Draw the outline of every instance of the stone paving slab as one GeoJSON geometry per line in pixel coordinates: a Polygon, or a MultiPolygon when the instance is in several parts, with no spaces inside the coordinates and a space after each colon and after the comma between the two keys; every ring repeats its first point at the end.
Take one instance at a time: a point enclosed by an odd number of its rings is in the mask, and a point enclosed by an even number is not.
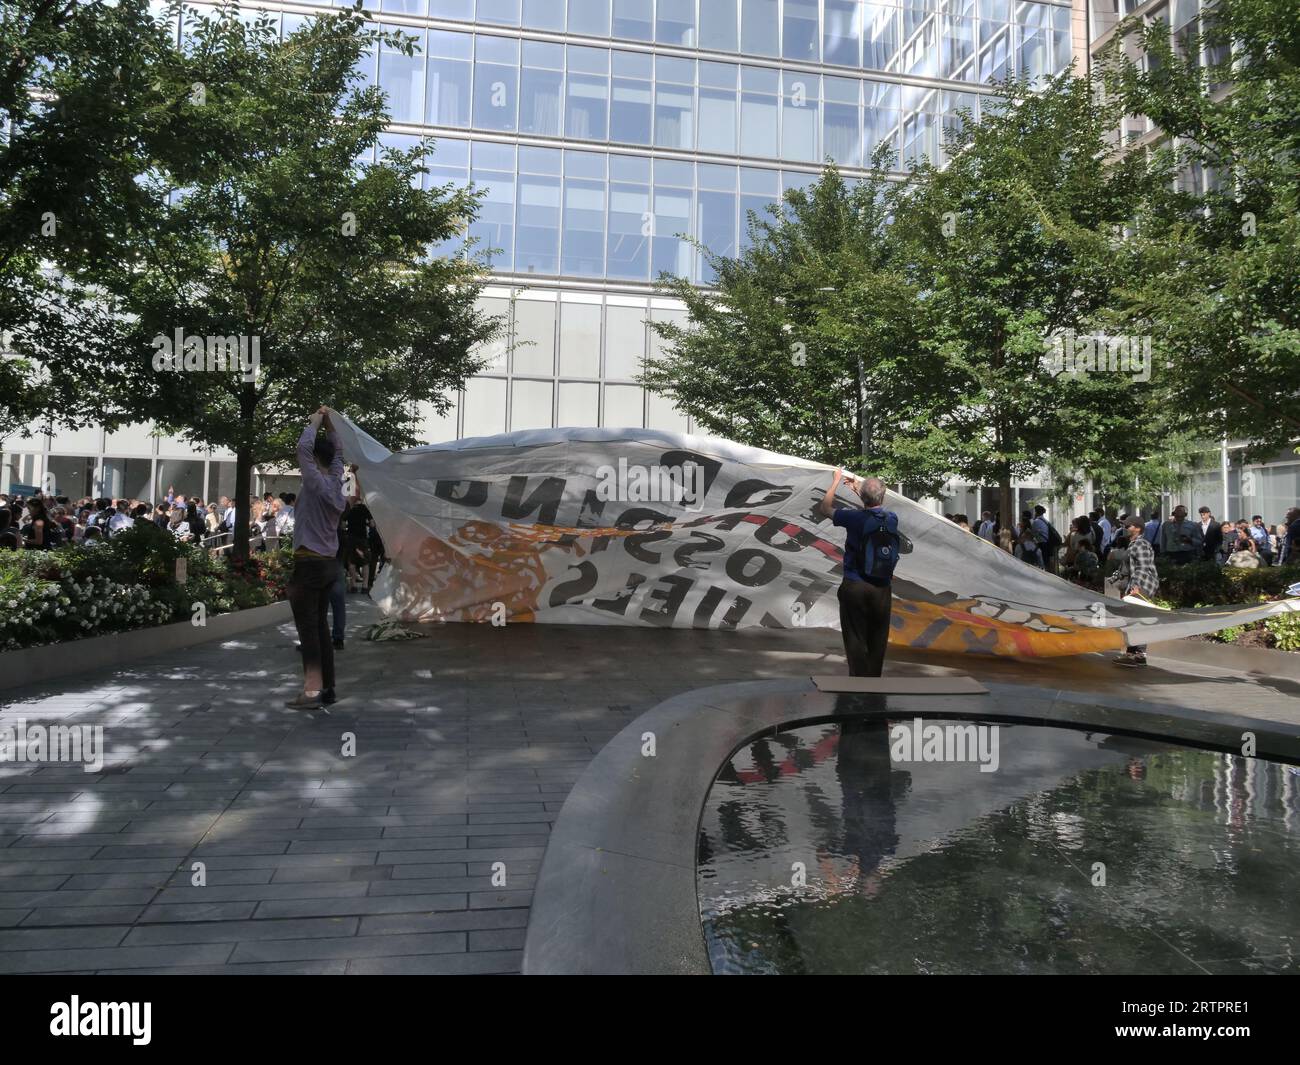
{"type": "MultiPolygon", "coordinates": [[[[105,730],[105,766],[99,774],[66,765],[0,763],[0,973],[459,974],[518,973],[534,883],[554,824],[568,791],[595,754],[634,717],[668,697],[709,684],[843,672],[839,634],[825,630],[718,632],[553,626],[440,626],[423,640],[369,644],[355,637],[380,616],[368,599],[352,597],[348,647],[338,660],[341,701],[327,713],[307,715],[282,707],[300,682],[291,626],[279,625],[141,661],[104,676],[88,675],[11,690],[0,701],[0,723],[101,725],[105,730]]],[[[1097,657],[1022,663],[898,654],[890,661],[960,668],[988,683],[1033,685],[1237,712],[1264,720],[1300,721],[1300,684],[1158,658],[1138,677],[1097,657]]]]}

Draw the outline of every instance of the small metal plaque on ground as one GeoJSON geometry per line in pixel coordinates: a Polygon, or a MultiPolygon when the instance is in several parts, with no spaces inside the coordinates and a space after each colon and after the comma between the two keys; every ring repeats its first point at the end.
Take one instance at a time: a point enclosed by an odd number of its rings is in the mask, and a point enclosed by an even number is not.
{"type": "Polygon", "coordinates": [[[864,693],[900,695],[981,694],[988,694],[988,689],[968,675],[950,675],[946,676],[906,676],[862,677],[840,676],[812,676],[812,681],[819,691],[829,693],[864,693]]]}

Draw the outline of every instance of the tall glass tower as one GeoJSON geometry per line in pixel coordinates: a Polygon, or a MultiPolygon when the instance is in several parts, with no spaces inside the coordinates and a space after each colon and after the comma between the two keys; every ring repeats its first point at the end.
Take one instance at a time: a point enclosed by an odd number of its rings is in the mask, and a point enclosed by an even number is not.
{"type": "Polygon", "coordinates": [[[744,241],[746,212],[762,210],[786,189],[811,182],[827,159],[857,177],[880,141],[890,144],[903,168],[922,155],[939,158],[942,131],[962,106],[977,114],[989,81],[1013,74],[1032,77],[1064,69],[1076,53],[1069,3],[1000,0],[382,0],[378,20],[419,37],[422,54],[409,58],[380,49],[369,71],[389,96],[393,144],[408,144],[420,134],[437,138],[431,181],[472,182],[488,193],[472,235],[489,248],[498,284],[487,297],[488,308],[511,317],[511,337],[491,353],[493,364],[459,397],[454,415],[427,428],[431,439],[558,425],[603,425],[687,429],[686,419],[632,382],[657,345],[646,321],[679,316],[679,307],[654,295],[653,283],[663,270],[708,284],[707,268],[681,234],[689,234],[717,253],[734,254],[744,241]]]}
{"type": "MultiPolygon", "coordinates": [[[[493,282],[484,306],[510,318],[510,338],[487,353],[492,364],[459,395],[449,417],[426,417],[422,436],[431,441],[555,425],[642,426],[689,430],[686,418],[633,382],[657,348],[646,322],[681,315],[679,306],[655,294],[654,281],[663,270],[708,284],[705,266],[680,234],[689,234],[720,254],[734,254],[744,242],[746,212],[763,210],[786,190],[814,180],[826,159],[858,178],[879,142],[890,144],[903,168],[922,155],[938,159],[942,131],[962,106],[977,115],[991,79],[1054,73],[1087,56],[1083,1],[1031,0],[375,0],[374,21],[417,38],[417,55],[381,48],[367,58],[364,74],[387,93],[393,121],[384,143],[405,147],[432,136],[431,184],[472,182],[487,194],[471,235],[492,252],[493,282]]],[[[233,490],[233,466],[225,455],[196,456],[179,441],[154,441],[146,429],[109,434],[93,430],[11,442],[2,474],[17,483],[55,471],[61,491],[151,496],[179,479],[206,499],[233,490]]],[[[275,12],[286,34],[327,6],[292,0],[261,0],[246,6],[275,12]]]]}

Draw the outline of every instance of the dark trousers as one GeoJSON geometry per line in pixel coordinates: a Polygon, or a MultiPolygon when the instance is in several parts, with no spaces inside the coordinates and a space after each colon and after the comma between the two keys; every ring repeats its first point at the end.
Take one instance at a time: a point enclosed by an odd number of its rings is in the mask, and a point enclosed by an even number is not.
{"type": "Polygon", "coordinates": [[[890,586],[883,587],[857,580],[843,580],[838,591],[841,629],[851,676],[881,676],[890,628],[892,593],[890,586]]]}
{"type": "Polygon", "coordinates": [[[295,557],[292,577],[288,586],[288,595],[301,646],[305,673],[310,677],[314,669],[320,671],[322,689],[332,689],[335,685],[334,652],[330,637],[328,611],[331,592],[338,579],[339,563],[333,558],[295,557]]]}
{"type": "Polygon", "coordinates": [[[338,565],[338,577],[330,589],[329,604],[332,617],[332,633],[334,641],[342,641],[345,635],[346,615],[346,575],[344,565],[338,565]]]}

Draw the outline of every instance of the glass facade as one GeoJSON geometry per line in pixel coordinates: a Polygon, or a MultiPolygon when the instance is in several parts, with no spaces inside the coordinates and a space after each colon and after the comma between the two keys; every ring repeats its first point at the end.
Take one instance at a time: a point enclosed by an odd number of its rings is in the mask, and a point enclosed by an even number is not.
{"type": "Polygon", "coordinates": [[[395,123],[385,143],[404,148],[433,136],[429,184],[473,184],[487,192],[481,214],[469,231],[502,283],[484,299],[485,309],[509,315],[509,336],[490,353],[491,365],[456,401],[454,414],[427,419],[430,439],[554,425],[591,424],[688,429],[687,421],[633,382],[650,350],[646,321],[677,309],[652,294],[654,283],[665,271],[707,285],[713,277],[688,237],[725,256],[743,249],[748,212],[761,212],[787,189],[811,182],[828,159],[857,180],[882,142],[894,152],[901,170],[924,158],[942,160],[941,136],[964,109],[977,119],[989,81],[1011,75],[1034,78],[1066,68],[1074,54],[1069,4],[986,0],[518,0],[383,0],[376,19],[415,38],[419,53],[411,59],[379,48],[365,60],[363,74],[386,92],[395,123]]]}
{"type": "MultiPolygon", "coordinates": [[[[449,415],[425,411],[422,434],[428,441],[555,425],[643,426],[690,431],[687,420],[633,381],[654,350],[646,322],[681,310],[654,293],[654,282],[665,271],[707,285],[713,278],[688,237],[725,256],[744,247],[747,215],[777,201],[785,190],[809,184],[830,159],[855,181],[882,142],[895,152],[901,169],[924,157],[942,161],[941,136],[964,109],[977,118],[991,79],[1051,74],[1068,66],[1074,53],[1070,3],[1021,0],[377,0],[369,6],[377,23],[415,38],[414,55],[379,46],[363,59],[361,74],[385,92],[393,121],[379,148],[409,148],[424,136],[434,140],[425,181],[431,186],[475,184],[486,196],[469,234],[488,254],[498,285],[484,295],[484,309],[508,316],[509,336],[489,351],[490,365],[455,399],[449,415]]],[[[35,457],[36,466],[70,483],[98,477],[106,483],[151,486],[170,477],[224,484],[228,463],[168,450],[141,429],[126,451],[122,433],[66,452],[53,441],[35,457]]],[[[327,4],[294,3],[292,12],[273,0],[243,11],[269,10],[287,35],[327,4]]]]}

